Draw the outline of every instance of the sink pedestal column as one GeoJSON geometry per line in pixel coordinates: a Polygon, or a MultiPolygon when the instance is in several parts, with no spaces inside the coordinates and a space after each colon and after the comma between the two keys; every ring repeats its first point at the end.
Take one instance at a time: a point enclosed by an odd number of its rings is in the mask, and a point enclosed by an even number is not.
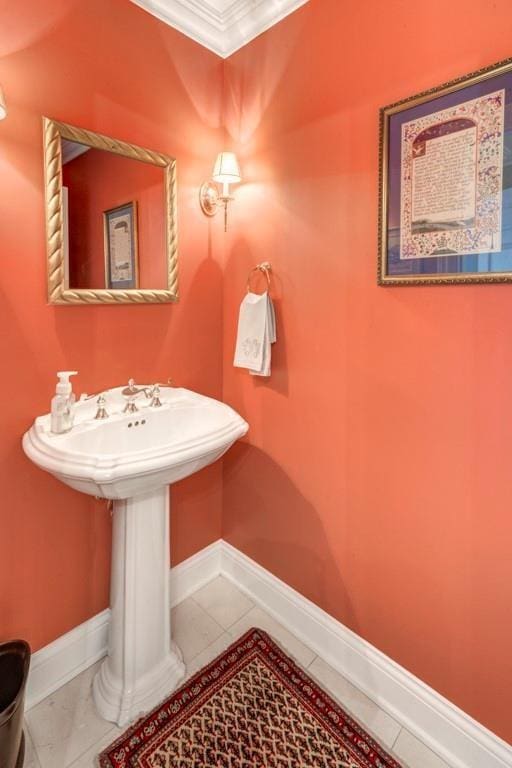
{"type": "Polygon", "coordinates": [[[165,486],[147,494],[130,499],[114,500],[111,584],[111,622],[109,630],[108,655],[93,681],[93,696],[98,711],[103,718],[123,726],[157,704],[175,689],[184,676],[185,670],[179,650],[171,645],[169,588],[170,563],[169,546],[169,487],[165,486]]]}

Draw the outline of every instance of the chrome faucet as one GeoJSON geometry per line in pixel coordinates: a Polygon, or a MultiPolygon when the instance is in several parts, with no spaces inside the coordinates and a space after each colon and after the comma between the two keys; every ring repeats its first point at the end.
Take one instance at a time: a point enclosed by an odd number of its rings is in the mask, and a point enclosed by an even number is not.
{"type": "Polygon", "coordinates": [[[151,388],[143,387],[136,387],[134,379],[129,379],[128,386],[123,389],[121,393],[127,400],[126,406],[123,410],[124,413],[134,413],[138,411],[135,400],[140,394],[144,394],[147,399],[150,399],[149,407],[156,408],[161,406],[162,404],[160,397],[160,383],[155,383],[151,388]]]}
{"type": "MultiPolygon", "coordinates": [[[[135,402],[139,395],[144,394],[146,399],[150,400],[149,407],[153,408],[157,408],[162,406],[160,387],[160,383],[156,383],[150,387],[137,387],[133,378],[130,378],[126,387],[121,390],[121,393],[127,401],[122,413],[134,413],[139,411],[135,402]]],[[[100,392],[92,395],[82,394],[80,398],[81,402],[95,398],[98,406],[94,419],[101,420],[108,418],[109,414],[106,409],[106,392],[100,392]]],[[[167,384],[171,384],[170,378],[167,384]]]]}

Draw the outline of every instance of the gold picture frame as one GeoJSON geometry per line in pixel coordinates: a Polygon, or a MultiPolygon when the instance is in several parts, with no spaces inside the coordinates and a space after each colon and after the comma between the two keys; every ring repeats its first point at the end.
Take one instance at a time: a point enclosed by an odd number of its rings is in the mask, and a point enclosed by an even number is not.
{"type": "MultiPolygon", "coordinates": [[[[402,185],[403,164],[407,161],[407,147],[404,143],[408,135],[408,127],[423,120],[435,124],[438,115],[437,125],[447,124],[444,113],[453,110],[454,116],[459,108],[485,98],[489,99],[497,93],[503,93],[502,143],[508,138],[512,143],[512,113],[508,116],[505,106],[512,103],[512,58],[494,64],[382,108],[380,112],[379,155],[378,282],[380,286],[491,283],[512,283],[512,240],[505,242],[505,226],[509,220],[512,226],[512,168],[505,170],[505,151],[502,152],[503,165],[500,171],[503,184],[499,194],[495,191],[494,206],[501,193],[500,226],[500,243],[505,245],[498,253],[491,238],[491,245],[494,250],[457,251],[452,248],[439,249],[416,259],[411,257],[403,258],[402,226],[405,218],[402,185]]],[[[478,125],[474,134],[481,140],[478,125]]],[[[481,201],[481,196],[475,193],[475,200],[481,201]]],[[[478,207],[476,213],[473,222],[478,220],[478,207]]]]}
{"type": "Polygon", "coordinates": [[[176,302],[179,298],[178,287],[177,191],[176,178],[176,160],[170,156],[48,118],[43,116],[45,192],[47,247],[47,278],[48,298],[49,304],[108,304],[176,302]],[[67,283],[63,235],[65,222],[62,185],[62,148],[60,140],[64,139],[111,152],[161,167],[164,173],[165,217],[165,237],[167,268],[167,289],[71,289],[67,283]]]}

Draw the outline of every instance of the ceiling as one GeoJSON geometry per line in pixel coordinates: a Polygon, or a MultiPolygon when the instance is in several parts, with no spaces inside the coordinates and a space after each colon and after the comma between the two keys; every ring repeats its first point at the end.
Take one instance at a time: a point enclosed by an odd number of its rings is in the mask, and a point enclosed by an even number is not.
{"type": "Polygon", "coordinates": [[[158,18],[214,52],[223,58],[227,57],[258,35],[307,2],[309,0],[131,0],[136,4],[158,18]]]}

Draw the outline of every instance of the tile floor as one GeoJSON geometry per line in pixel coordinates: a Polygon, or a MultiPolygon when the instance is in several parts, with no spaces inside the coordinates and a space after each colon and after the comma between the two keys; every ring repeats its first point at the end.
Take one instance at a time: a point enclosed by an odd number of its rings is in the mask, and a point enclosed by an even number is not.
{"type": "MultiPolygon", "coordinates": [[[[253,625],[265,630],[321,684],[328,692],[393,754],[410,768],[448,768],[445,762],[419,741],[365,695],[339,674],[275,620],[256,605],[225,578],[218,577],[174,608],[172,614],[173,637],[182,650],[187,668],[187,675],[191,675],[218,655],[232,642],[253,625]]],[[[26,716],[26,732],[27,746],[25,768],[94,768],[97,753],[124,731],[99,718],[95,711],[91,696],[91,684],[98,665],[94,665],[29,711],[26,716]]]]}

